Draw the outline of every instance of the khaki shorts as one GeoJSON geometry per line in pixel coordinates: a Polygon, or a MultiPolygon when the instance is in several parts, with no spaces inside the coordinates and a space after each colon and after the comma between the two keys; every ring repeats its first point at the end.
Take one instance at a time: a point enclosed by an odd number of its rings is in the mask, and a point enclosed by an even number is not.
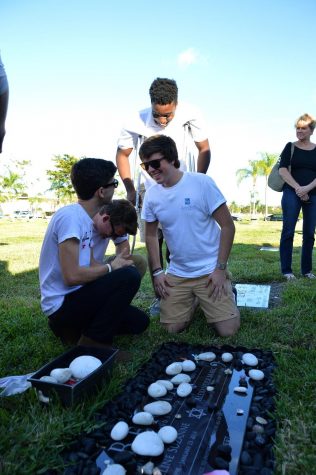
{"type": "Polygon", "coordinates": [[[180,323],[189,322],[192,317],[192,309],[195,297],[198,299],[200,306],[204,313],[208,323],[214,323],[239,317],[239,311],[235,302],[235,297],[232,288],[231,282],[228,276],[226,281],[227,289],[227,295],[223,294],[220,300],[213,301],[208,295],[209,287],[206,286],[208,275],[196,278],[183,278],[168,274],[168,281],[173,287],[168,288],[169,296],[165,299],[161,299],[160,308],[160,321],[163,323],[180,323]]]}

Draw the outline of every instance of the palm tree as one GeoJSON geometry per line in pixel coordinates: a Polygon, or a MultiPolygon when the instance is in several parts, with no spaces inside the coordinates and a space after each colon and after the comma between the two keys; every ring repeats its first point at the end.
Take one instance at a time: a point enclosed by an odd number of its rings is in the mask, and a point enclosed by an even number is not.
{"type": "Polygon", "coordinates": [[[249,160],[249,168],[239,169],[236,171],[237,181],[238,186],[242,181],[246,179],[251,178],[252,182],[252,187],[250,205],[250,209],[251,215],[256,215],[256,200],[255,198],[257,194],[256,188],[257,178],[260,174],[259,160],[249,160]]]}
{"type": "Polygon", "coordinates": [[[8,169],[8,175],[2,177],[0,185],[2,189],[7,195],[10,199],[12,196],[16,196],[24,191],[25,187],[25,186],[22,182],[21,183],[22,179],[21,175],[8,169]]]}
{"type": "Polygon", "coordinates": [[[276,154],[270,154],[266,152],[261,152],[261,158],[259,161],[259,175],[265,177],[265,219],[267,218],[268,210],[267,201],[268,179],[270,173],[274,165],[278,159],[278,155],[276,154]]]}

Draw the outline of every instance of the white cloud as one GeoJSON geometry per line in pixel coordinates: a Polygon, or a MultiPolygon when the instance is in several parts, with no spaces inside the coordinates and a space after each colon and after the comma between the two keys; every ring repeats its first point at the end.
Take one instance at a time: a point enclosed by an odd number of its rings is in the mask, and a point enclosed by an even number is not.
{"type": "Polygon", "coordinates": [[[177,62],[180,67],[183,68],[189,67],[189,66],[198,62],[200,62],[199,61],[201,57],[198,51],[193,48],[189,48],[179,54],[177,58],[177,62]]]}

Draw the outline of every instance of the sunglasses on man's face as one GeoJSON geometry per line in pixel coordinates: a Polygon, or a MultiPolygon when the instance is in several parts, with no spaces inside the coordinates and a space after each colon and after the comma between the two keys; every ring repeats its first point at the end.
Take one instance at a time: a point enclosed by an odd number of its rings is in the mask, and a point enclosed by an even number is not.
{"type": "Polygon", "coordinates": [[[103,185],[103,188],[108,188],[114,186],[112,187],[117,188],[119,183],[117,179],[114,179],[113,182],[109,183],[105,185],[103,185]]]}
{"type": "Polygon", "coordinates": [[[154,169],[156,170],[159,169],[161,160],[162,160],[166,157],[162,157],[162,158],[151,160],[147,162],[143,162],[139,165],[143,168],[142,169],[147,171],[149,170],[149,166],[154,169]]]}

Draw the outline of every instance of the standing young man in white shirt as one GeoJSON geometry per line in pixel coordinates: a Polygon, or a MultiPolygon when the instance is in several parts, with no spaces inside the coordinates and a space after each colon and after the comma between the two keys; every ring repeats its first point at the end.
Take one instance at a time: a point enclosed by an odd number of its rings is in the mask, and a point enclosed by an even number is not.
{"type": "Polygon", "coordinates": [[[156,292],[161,298],[160,322],[171,333],[180,332],[188,326],[193,315],[195,298],[199,302],[208,322],[220,336],[230,336],[236,333],[240,324],[240,317],[226,268],[234,237],[235,228],[224,197],[211,178],[202,174],[181,171],[175,142],[168,136],[153,136],[145,141],[139,149],[143,167],[156,183],[146,193],[141,217],[146,221],[145,232],[146,245],[149,257],[149,264],[156,292]],[[161,269],[157,234],[158,222],[160,223],[170,252],[170,263],[166,273],[161,269]]]}
{"type": "MultiPolygon", "coordinates": [[[[126,121],[119,138],[116,159],[118,170],[127,191],[127,197],[134,205],[136,201],[136,193],[130,160],[131,153],[137,148],[137,142],[158,134],[168,135],[175,141],[179,152],[179,158],[181,165],[181,169],[206,173],[210,162],[211,156],[207,132],[203,121],[197,111],[186,105],[178,102],[178,87],[174,80],[166,78],[156,78],[149,88],[151,107],[140,111],[133,117],[126,121]],[[196,161],[192,159],[193,143],[198,153],[196,161]]],[[[142,172],[145,185],[154,184],[147,173],[142,172]]],[[[136,164],[139,165],[139,160],[137,156],[136,164]]]]}
{"type": "MultiPolygon", "coordinates": [[[[127,120],[119,138],[116,159],[118,170],[127,192],[127,199],[141,208],[144,191],[155,183],[145,170],[139,171],[139,157],[135,156],[141,144],[146,138],[159,134],[170,136],[176,143],[179,154],[180,166],[181,170],[195,171],[206,174],[210,163],[211,155],[207,132],[204,122],[199,113],[191,107],[182,103],[178,103],[178,88],[176,83],[173,79],[163,78],[156,78],[150,86],[149,93],[152,106],[140,111],[133,117],[127,120]],[[133,164],[129,159],[134,157],[133,164]]],[[[163,242],[163,235],[158,227],[161,266],[163,266],[162,246],[163,242]]],[[[159,312],[159,302],[154,301],[153,305],[159,312]]]]}

